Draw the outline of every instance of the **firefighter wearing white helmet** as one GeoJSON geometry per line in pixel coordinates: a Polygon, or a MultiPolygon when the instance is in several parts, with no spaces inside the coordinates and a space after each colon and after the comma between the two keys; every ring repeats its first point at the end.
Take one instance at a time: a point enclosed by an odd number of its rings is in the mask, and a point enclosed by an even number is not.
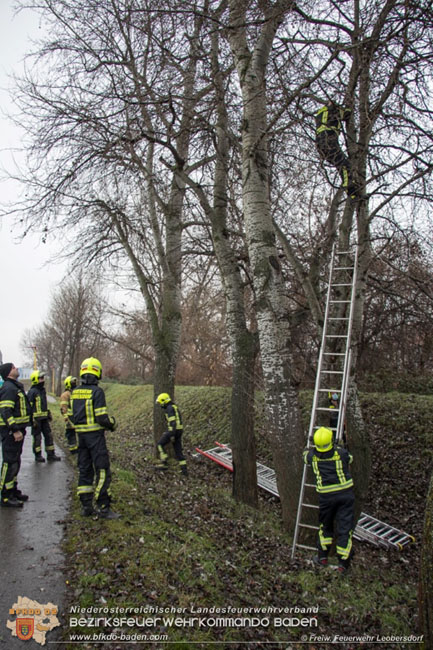
{"type": "Polygon", "coordinates": [[[82,516],[91,516],[95,514],[104,519],[117,519],[120,515],[112,511],[110,507],[111,499],[110,490],[111,476],[109,455],[105,438],[105,430],[115,431],[116,425],[114,417],[108,415],[104,390],[97,384],[102,376],[102,366],[99,360],[93,356],[83,360],[80,370],[81,385],[72,390],[70,408],[68,414],[74,426],[78,439],[78,463],[79,475],[77,492],[82,505],[82,516]],[[94,502],[97,509],[94,509],[94,502]]]}
{"type": "Polygon", "coordinates": [[[31,387],[27,395],[32,411],[32,426],[31,431],[33,438],[33,452],[35,456],[35,461],[42,463],[46,461],[42,454],[42,435],[44,439],[45,449],[48,461],[60,461],[61,459],[55,452],[54,442],[51,430],[50,422],[52,418],[50,411],[48,408],[44,374],[37,370],[30,373],[31,387]]]}
{"type": "Polygon", "coordinates": [[[160,457],[160,462],[157,468],[164,470],[168,468],[167,462],[168,456],[165,450],[166,446],[172,441],[175,456],[179,464],[180,469],[183,474],[187,475],[187,468],[185,458],[183,454],[182,443],[183,428],[181,412],[178,407],[171,399],[169,393],[160,393],[155,402],[159,404],[164,411],[168,429],[157,443],[157,447],[160,457]]]}
{"type": "Polygon", "coordinates": [[[313,559],[319,566],[326,566],[328,562],[328,553],[333,540],[334,519],[337,525],[337,543],[336,550],[339,562],[338,569],[340,573],[345,573],[349,567],[352,555],[352,537],[354,526],[354,500],[353,481],[348,467],[353,460],[347,449],[334,445],[333,438],[333,431],[326,427],[319,427],[314,434],[314,448],[304,450],[304,460],[307,465],[311,466],[315,477],[316,489],[319,495],[319,528],[317,544],[319,554],[313,559]]]}
{"type": "Polygon", "coordinates": [[[68,414],[72,390],[77,386],[77,378],[73,376],[69,375],[64,380],[65,391],[60,395],[60,410],[65,422],[65,435],[70,453],[74,455],[78,454],[78,445],[77,438],[74,426],[68,414]]]}

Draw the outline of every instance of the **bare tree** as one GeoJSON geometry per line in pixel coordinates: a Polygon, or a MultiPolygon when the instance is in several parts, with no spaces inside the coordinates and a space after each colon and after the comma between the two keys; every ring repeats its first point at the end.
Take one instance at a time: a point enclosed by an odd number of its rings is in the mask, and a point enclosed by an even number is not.
{"type": "Polygon", "coordinates": [[[228,36],[235,63],[242,96],[242,197],[248,250],[252,268],[257,322],[266,399],[266,410],[278,486],[282,507],[283,520],[287,526],[293,525],[293,514],[296,508],[300,475],[299,457],[304,442],[295,386],[293,381],[288,312],[288,305],[272,220],[269,189],[269,165],[267,141],[268,122],[267,117],[266,72],[270,54],[277,28],[293,8],[293,2],[286,0],[281,0],[274,3],[260,3],[249,12],[250,2],[229,1],[230,17],[228,36]]]}
{"type": "MultiPolygon", "coordinates": [[[[166,391],[173,395],[181,332],[181,295],[183,212],[185,189],[178,172],[187,164],[195,119],[194,108],[204,89],[195,89],[199,61],[195,44],[204,19],[197,12],[185,26],[182,4],[174,0],[166,5],[163,11],[153,11],[152,3],[139,2],[129,5],[119,2],[89,3],[82,0],[44,0],[30,4],[42,11],[54,36],[38,53],[45,66],[43,81],[33,71],[21,85],[21,104],[33,142],[29,152],[29,172],[24,178],[29,198],[25,205],[27,227],[37,229],[42,220],[43,228],[51,233],[57,228],[70,228],[74,233],[74,241],[69,243],[69,254],[92,263],[102,263],[116,273],[128,259],[145,301],[155,349],[155,393],[166,391]]],[[[154,435],[159,437],[163,425],[159,412],[155,410],[154,435]]]]}
{"type": "Polygon", "coordinates": [[[33,332],[29,332],[24,335],[24,348],[33,345],[37,346],[39,366],[47,371],[54,369],[57,380],[56,387],[56,394],[62,393],[62,377],[72,374],[78,376],[81,362],[85,356],[106,356],[102,353],[101,336],[97,333],[100,321],[104,315],[104,306],[99,287],[94,280],[86,281],[83,273],[77,273],[65,279],[53,294],[46,318],[43,325],[33,332]]]}

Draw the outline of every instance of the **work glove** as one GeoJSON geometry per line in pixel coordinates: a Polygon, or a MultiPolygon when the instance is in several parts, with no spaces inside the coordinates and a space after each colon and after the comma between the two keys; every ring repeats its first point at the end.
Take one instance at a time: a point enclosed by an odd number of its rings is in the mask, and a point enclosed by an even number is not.
{"type": "Polygon", "coordinates": [[[114,417],[115,416],[110,416],[109,418],[111,425],[111,431],[115,431],[115,430],[117,427],[117,423],[114,417]]]}
{"type": "Polygon", "coordinates": [[[47,414],[48,418],[48,422],[49,421],[51,422],[53,418],[50,410],[48,409],[47,414]]]}

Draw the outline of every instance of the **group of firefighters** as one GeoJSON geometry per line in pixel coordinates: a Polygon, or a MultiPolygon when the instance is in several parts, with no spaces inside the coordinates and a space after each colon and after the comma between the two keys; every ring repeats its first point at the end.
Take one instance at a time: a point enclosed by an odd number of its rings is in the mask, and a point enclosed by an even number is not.
{"type": "MultiPolygon", "coordinates": [[[[77,494],[81,503],[81,514],[86,517],[94,515],[104,519],[116,519],[121,516],[111,509],[111,481],[110,460],[105,438],[105,430],[114,431],[116,427],[115,417],[108,415],[105,394],[99,383],[102,376],[102,366],[98,358],[90,357],[82,362],[80,370],[81,385],[77,386],[77,379],[71,375],[65,378],[65,389],[60,398],[60,409],[66,424],[65,434],[70,454],[77,455],[78,475],[77,494]]],[[[51,414],[47,406],[47,397],[44,382],[44,375],[37,370],[30,374],[31,387],[27,395],[22,384],[18,381],[19,371],[12,362],[0,365],[0,375],[4,382],[0,390],[0,433],[2,441],[3,460],[0,477],[1,507],[21,508],[28,497],[18,487],[18,476],[26,427],[31,426],[35,462],[45,462],[42,452],[41,439],[44,435],[45,449],[48,461],[57,461],[61,459],[55,453],[50,424],[51,414]]],[[[158,469],[168,469],[166,447],[171,441],[182,473],[187,474],[186,462],[182,448],[183,425],[180,410],[167,393],[161,393],[156,400],[165,412],[167,430],[157,444],[160,458],[158,469]]]]}
{"type": "MultiPolygon", "coordinates": [[[[77,494],[81,503],[81,513],[83,517],[96,516],[105,519],[117,519],[121,516],[111,509],[111,481],[110,460],[105,438],[105,430],[115,431],[116,419],[108,415],[105,394],[99,383],[102,376],[102,365],[98,359],[91,357],[82,362],[80,370],[81,385],[77,385],[76,377],[68,376],[65,380],[65,389],[60,398],[60,409],[66,424],[65,433],[70,453],[78,456],[78,479],[77,494]]],[[[32,386],[27,394],[18,379],[19,371],[11,362],[0,366],[0,376],[5,380],[0,390],[0,429],[3,458],[0,480],[1,507],[21,508],[28,497],[18,487],[18,476],[26,427],[32,426],[34,461],[43,462],[40,435],[44,436],[47,461],[61,460],[55,453],[50,424],[51,415],[48,408],[43,375],[36,371],[31,376],[32,386]]],[[[335,444],[335,436],[332,428],[320,427],[315,431],[313,448],[304,451],[304,462],[312,467],[319,496],[319,512],[318,555],[313,559],[318,566],[326,566],[334,534],[333,529],[336,520],[338,533],[336,550],[339,561],[338,570],[343,574],[349,567],[352,555],[352,535],[354,524],[354,503],[353,482],[349,468],[352,458],[347,450],[335,444]]],[[[183,425],[180,410],[167,393],[160,393],[156,401],[165,412],[167,430],[157,444],[160,460],[158,468],[168,469],[166,447],[171,442],[182,473],[187,474],[186,462],[182,448],[183,425]]],[[[330,399],[335,403],[339,395],[332,395],[330,399]]]]}

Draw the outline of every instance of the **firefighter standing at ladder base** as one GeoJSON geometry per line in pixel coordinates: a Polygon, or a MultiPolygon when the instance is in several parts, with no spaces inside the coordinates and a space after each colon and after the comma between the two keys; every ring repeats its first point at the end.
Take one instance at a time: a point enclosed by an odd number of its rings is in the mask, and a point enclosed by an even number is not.
{"type": "Polygon", "coordinates": [[[82,505],[82,516],[89,516],[96,514],[103,519],[117,519],[121,516],[110,509],[111,498],[110,493],[111,476],[109,455],[105,438],[105,430],[115,431],[116,425],[115,418],[108,416],[104,390],[97,385],[102,376],[102,365],[98,359],[91,357],[83,360],[80,370],[81,385],[73,389],[71,396],[71,404],[69,412],[69,416],[73,423],[78,437],[78,464],[79,474],[77,492],[82,505]],[[93,498],[98,508],[95,512],[93,507],[93,498]],[[96,484],[94,488],[93,482],[96,477],[96,484]]]}
{"type": "Polygon", "coordinates": [[[0,364],[0,375],[4,381],[0,391],[0,435],[2,443],[2,453],[3,459],[0,477],[1,506],[19,508],[23,506],[23,502],[28,500],[28,496],[22,493],[18,488],[18,477],[21,461],[21,456],[26,428],[31,422],[31,409],[22,384],[17,381],[20,371],[11,363],[0,364]]]}
{"type": "Polygon", "coordinates": [[[339,142],[339,135],[342,130],[342,123],[347,121],[351,113],[351,109],[339,106],[332,101],[318,110],[316,114],[316,145],[321,157],[335,167],[336,167],[342,180],[342,185],[349,196],[353,199],[359,198],[359,191],[354,181],[350,161],[341,149],[339,142]]]}
{"type": "Polygon", "coordinates": [[[315,563],[325,567],[328,563],[328,553],[333,540],[333,527],[335,518],[337,526],[337,543],[336,550],[339,560],[338,569],[340,573],[345,573],[349,567],[352,554],[352,537],[354,525],[354,501],[353,480],[349,471],[349,465],[352,461],[352,457],[347,450],[333,444],[333,433],[330,428],[320,427],[314,434],[314,443],[315,449],[304,450],[304,462],[312,468],[315,476],[316,490],[319,494],[319,514],[318,555],[314,559],[315,563]]]}
{"type": "Polygon", "coordinates": [[[166,445],[172,442],[176,458],[178,460],[181,471],[185,476],[188,473],[185,459],[182,448],[182,441],[183,427],[181,414],[179,409],[167,393],[160,393],[155,401],[163,408],[169,431],[165,432],[157,444],[158,451],[160,456],[160,464],[156,467],[159,469],[167,469],[167,463],[168,455],[164,449],[166,445]]]}
{"type": "Polygon", "coordinates": [[[60,397],[60,410],[65,421],[65,435],[70,453],[76,455],[78,452],[78,444],[74,426],[68,415],[70,404],[71,393],[77,384],[77,377],[69,376],[66,377],[64,382],[65,390],[60,397]]]}
{"type": "Polygon", "coordinates": [[[37,370],[31,373],[30,378],[32,386],[28,392],[28,397],[32,411],[33,420],[31,433],[33,437],[33,450],[36,462],[45,462],[45,458],[42,455],[42,435],[44,436],[45,448],[48,461],[59,461],[62,459],[55,454],[54,443],[50,425],[51,415],[47,405],[47,398],[45,386],[45,377],[37,370]]]}

